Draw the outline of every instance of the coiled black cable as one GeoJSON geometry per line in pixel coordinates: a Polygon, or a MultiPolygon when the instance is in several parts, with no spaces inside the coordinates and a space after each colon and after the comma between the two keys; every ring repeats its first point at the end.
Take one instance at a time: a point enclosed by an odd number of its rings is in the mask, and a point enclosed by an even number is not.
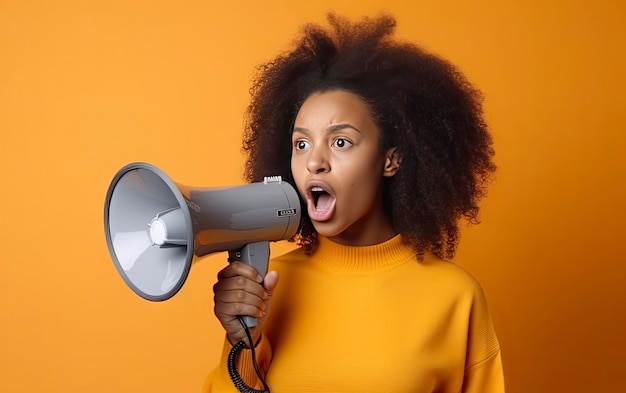
{"type": "Polygon", "coordinates": [[[240,351],[245,348],[246,345],[244,341],[240,341],[236,344],[233,347],[229,353],[227,361],[228,373],[233,383],[239,392],[244,393],[270,393],[269,388],[260,371],[257,363],[255,350],[252,338],[248,327],[241,316],[239,320],[242,325],[250,343],[251,356],[254,369],[265,390],[258,390],[251,387],[246,384],[241,377],[236,367],[236,362],[240,351]]]}

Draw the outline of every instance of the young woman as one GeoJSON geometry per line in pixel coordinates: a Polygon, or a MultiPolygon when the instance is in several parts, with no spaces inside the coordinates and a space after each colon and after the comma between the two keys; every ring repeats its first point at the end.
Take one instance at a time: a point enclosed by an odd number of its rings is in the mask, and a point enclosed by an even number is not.
{"type": "Polygon", "coordinates": [[[453,65],[409,43],[392,40],[396,20],[387,15],[354,23],[330,14],[330,32],[317,25],[307,25],[293,49],[261,67],[253,88],[243,145],[247,154],[246,179],[260,182],[264,176],[278,175],[298,188],[305,212],[296,240],[302,247],[272,260],[265,278],[242,262],[234,262],[222,270],[214,287],[215,313],[227,332],[222,364],[208,376],[205,392],[236,391],[228,365],[229,355],[245,385],[274,392],[422,392],[477,393],[504,392],[500,349],[480,285],[465,271],[447,260],[453,257],[459,238],[458,221],[477,222],[479,201],[494,170],[492,142],[482,115],[481,96],[453,65]],[[258,317],[258,325],[247,333],[240,322],[239,315],[258,317]],[[233,359],[231,348],[241,342],[247,346],[233,359]]]}

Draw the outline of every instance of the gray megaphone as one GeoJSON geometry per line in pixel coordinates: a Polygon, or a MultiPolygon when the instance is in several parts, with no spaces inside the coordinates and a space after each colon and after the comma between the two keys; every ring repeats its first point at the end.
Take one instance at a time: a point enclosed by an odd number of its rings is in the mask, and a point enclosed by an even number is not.
{"type": "MultiPolygon", "coordinates": [[[[106,195],[104,218],[107,245],[116,268],[128,286],[136,293],[147,300],[158,301],[169,299],[181,289],[189,273],[194,257],[220,251],[229,251],[229,261],[240,260],[254,266],[261,275],[265,275],[269,256],[269,242],[293,238],[299,228],[301,213],[300,199],[294,188],[279,177],[267,177],[264,181],[239,186],[216,188],[195,188],[175,183],[164,173],[154,166],[146,163],[131,163],[119,170],[112,180],[106,195]]],[[[249,326],[255,326],[255,318],[245,318],[249,326]]]]}

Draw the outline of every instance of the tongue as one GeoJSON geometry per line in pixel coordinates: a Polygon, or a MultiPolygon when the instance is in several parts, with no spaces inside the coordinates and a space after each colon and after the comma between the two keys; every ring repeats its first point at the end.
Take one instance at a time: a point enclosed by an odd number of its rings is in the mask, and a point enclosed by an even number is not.
{"type": "Polygon", "coordinates": [[[317,201],[316,208],[316,210],[321,211],[328,209],[332,204],[333,200],[333,199],[330,195],[326,193],[322,193],[319,197],[317,201]]]}

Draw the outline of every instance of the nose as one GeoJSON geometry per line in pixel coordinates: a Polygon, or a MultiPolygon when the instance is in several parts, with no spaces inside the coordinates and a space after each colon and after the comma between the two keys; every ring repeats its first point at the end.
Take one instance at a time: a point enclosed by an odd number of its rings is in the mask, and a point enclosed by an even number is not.
{"type": "Polygon", "coordinates": [[[330,165],[326,157],[325,153],[322,149],[318,148],[313,148],[309,153],[307,160],[307,170],[311,173],[319,173],[328,172],[330,169],[330,165]]]}

